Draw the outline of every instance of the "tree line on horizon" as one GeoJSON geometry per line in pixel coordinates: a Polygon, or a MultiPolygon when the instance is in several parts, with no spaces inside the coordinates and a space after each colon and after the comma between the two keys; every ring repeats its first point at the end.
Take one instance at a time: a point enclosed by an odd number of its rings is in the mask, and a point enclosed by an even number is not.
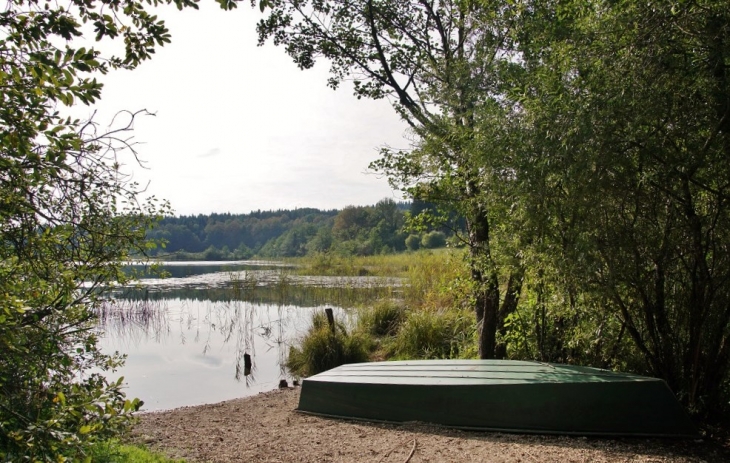
{"type": "Polygon", "coordinates": [[[246,214],[217,213],[165,217],[147,231],[148,239],[164,244],[150,252],[152,257],[174,260],[225,260],[232,259],[300,257],[314,253],[331,252],[345,256],[362,256],[400,252],[422,248],[436,248],[445,246],[447,239],[453,236],[452,230],[444,226],[413,226],[412,230],[406,227],[409,217],[417,216],[434,205],[420,201],[399,202],[386,198],[371,206],[348,206],[340,210],[323,210],[312,208],[269,211],[256,211],[246,214]]]}

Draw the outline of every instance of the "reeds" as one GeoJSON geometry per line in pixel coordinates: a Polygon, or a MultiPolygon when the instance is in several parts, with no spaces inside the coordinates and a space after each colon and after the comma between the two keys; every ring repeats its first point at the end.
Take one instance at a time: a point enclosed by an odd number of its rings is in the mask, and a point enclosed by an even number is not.
{"type": "Polygon", "coordinates": [[[97,319],[97,327],[102,331],[110,334],[118,339],[124,339],[133,342],[138,341],[138,336],[153,336],[158,339],[170,332],[170,318],[167,312],[167,303],[163,300],[140,299],[136,300],[124,299],[111,299],[101,303],[95,310],[95,315],[97,319]]]}

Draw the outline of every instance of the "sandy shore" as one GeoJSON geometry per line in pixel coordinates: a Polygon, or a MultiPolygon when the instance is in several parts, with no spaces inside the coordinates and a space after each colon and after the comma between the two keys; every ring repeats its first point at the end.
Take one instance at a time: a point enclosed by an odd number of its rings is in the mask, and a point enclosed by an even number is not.
{"type": "Polygon", "coordinates": [[[461,431],[414,423],[391,425],[344,421],[310,416],[295,412],[299,396],[299,388],[290,388],[215,404],[142,414],[130,438],[175,458],[184,458],[191,462],[507,462],[730,462],[730,451],[711,442],[650,439],[609,439],[543,436],[461,431]]]}

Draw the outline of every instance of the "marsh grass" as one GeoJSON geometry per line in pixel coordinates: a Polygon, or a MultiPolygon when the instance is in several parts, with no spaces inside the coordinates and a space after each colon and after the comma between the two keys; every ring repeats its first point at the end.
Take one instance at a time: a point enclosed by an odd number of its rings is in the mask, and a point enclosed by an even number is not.
{"type": "Polygon", "coordinates": [[[97,327],[103,331],[112,333],[116,338],[134,340],[136,333],[153,333],[158,339],[171,331],[167,303],[163,300],[151,300],[146,298],[137,300],[123,299],[112,299],[104,302],[94,311],[97,318],[97,327]]]}
{"type": "Polygon", "coordinates": [[[382,300],[369,307],[362,308],[358,312],[358,327],[362,332],[379,337],[396,335],[406,315],[405,307],[400,303],[394,300],[382,300]]]}
{"type": "Polygon", "coordinates": [[[408,312],[408,313],[388,349],[391,357],[395,359],[431,359],[454,358],[472,358],[476,352],[474,340],[475,324],[471,312],[458,309],[448,309],[434,310],[422,309],[408,312]]]}
{"type": "Polygon", "coordinates": [[[286,365],[290,372],[296,376],[308,377],[347,363],[358,363],[367,361],[369,357],[369,340],[358,333],[348,333],[344,324],[338,319],[335,323],[334,333],[328,322],[324,312],[315,312],[312,317],[312,325],[301,341],[299,347],[291,346],[286,365]]]}
{"type": "MultiPolygon", "coordinates": [[[[399,298],[387,297],[362,305],[356,309],[356,325],[350,338],[357,339],[357,357],[362,356],[364,348],[367,360],[459,358],[472,358],[477,355],[476,324],[469,300],[470,281],[462,250],[440,250],[436,252],[423,251],[394,255],[350,258],[344,259],[331,256],[321,256],[313,261],[322,272],[352,272],[365,267],[374,275],[404,278],[399,298]]],[[[323,314],[313,321],[313,328],[301,340],[300,347],[291,348],[289,366],[303,376],[356,360],[343,360],[345,337],[341,338],[336,346],[323,314]]],[[[307,264],[301,264],[300,269],[307,268],[307,264]]]]}
{"type": "Polygon", "coordinates": [[[341,276],[370,276],[393,277],[406,277],[412,267],[422,260],[441,259],[452,254],[462,252],[444,248],[437,250],[426,250],[404,253],[369,256],[341,256],[330,253],[318,253],[314,255],[292,259],[287,259],[286,262],[292,264],[296,273],[306,275],[341,276]]]}

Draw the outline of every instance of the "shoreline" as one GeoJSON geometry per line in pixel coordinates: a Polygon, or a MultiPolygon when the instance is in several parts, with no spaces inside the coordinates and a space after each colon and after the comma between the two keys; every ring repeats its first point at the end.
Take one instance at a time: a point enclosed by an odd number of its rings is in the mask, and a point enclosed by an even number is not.
{"type": "Polygon", "coordinates": [[[184,458],[189,462],[376,462],[464,462],[475,461],[530,462],[730,462],[730,451],[712,442],[703,441],[635,438],[599,438],[516,434],[464,431],[421,423],[389,424],[326,418],[295,412],[299,397],[299,387],[264,392],[251,396],[213,404],[184,407],[170,410],[145,412],[138,415],[139,421],[129,437],[133,443],[143,444],[174,458],[184,458]]]}

